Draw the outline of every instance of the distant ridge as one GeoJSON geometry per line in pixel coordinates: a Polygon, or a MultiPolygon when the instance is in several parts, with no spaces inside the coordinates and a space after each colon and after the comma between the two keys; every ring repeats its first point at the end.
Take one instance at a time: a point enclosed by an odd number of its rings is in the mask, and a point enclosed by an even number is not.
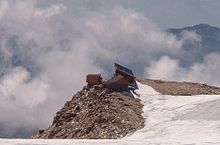
{"type": "Polygon", "coordinates": [[[189,82],[184,82],[170,81],[160,80],[156,80],[140,78],[137,80],[142,83],[150,86],[162,94],[166,95],[183,96],[201,95],[220,95],[220,87],[211,86],[206,84],[197,83],[189,82]]]}
{"type": "Polygon", "coordinates": [[[183,52],[181,52],[181,56],[177,59],[180,59],[180,63],[182,67],[188,67],[194,63],[198,63],[203,62],[205,56],[206,56],[211,53],[220,53],[220,28],[206,24],[198,24],[198,25],[183,27],[185,28],[172,28],[167,30],[167,32],[172,34],[176,36],[177,39],[179,39],[183,38],[183,32],[185,31],[194,32],[198,35],[201,40],[197,42],[193,41],[187,41],[187,40],[183,42],[183,52]]]}

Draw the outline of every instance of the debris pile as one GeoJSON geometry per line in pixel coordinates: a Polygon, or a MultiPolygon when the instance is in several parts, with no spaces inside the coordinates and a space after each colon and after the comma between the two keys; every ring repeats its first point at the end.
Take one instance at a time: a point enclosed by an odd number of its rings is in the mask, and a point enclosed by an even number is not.
{"type": "Polygon", "coordinates": [[[33,138],[64,138],[87,139],[113,139],[120,138],[133,133],[138,130],[144,127],[144,119],[142,115],[143,111],[142,110],[143,106],[139,99],[135,98],[130,91],[137,88],[134,75],[133,75],[132,71],[120,65],[115,63],[114,68],[114,73],[112,77],[107,80],[102,80],[101,74],[89,74],[86,78],[87,86],[85,87],[75,95],[73,96],[71,101],[67,101],[62,109],[58,111],[54,119],[52,125],[48,129],[44,130],[40,130],[36,136],[33,136],[33,138]]]}
{"type": "Polygon", "coordinates": [[[95,85],[91,87],[86,87],[73,96],[71,101],[66,102],[64,107],[59,111],[57,113],[52,124],[48,129],[39,131],[39,133],[32,138],[64,138],[87,139],[114,139],[123,137],[136,131],[144,127],[144,119],[142,116],[143,111],[142,110],[143,105],[141,103],[139,99],[132,97],[125,96],[119,93],[114,91],[110,91],[102,85],[95,85]]]}

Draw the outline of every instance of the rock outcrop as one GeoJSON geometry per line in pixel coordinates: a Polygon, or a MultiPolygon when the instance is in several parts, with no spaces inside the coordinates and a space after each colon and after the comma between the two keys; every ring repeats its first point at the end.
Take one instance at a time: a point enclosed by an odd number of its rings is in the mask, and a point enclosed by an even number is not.
{"type": "Polygon", "coordinates": [[[143,79],[139,78],[138,81],[142,83],[150,86],[162,94],[166,95],[183,96],[200,95],[220,95],[220,87],[211,86],[206,84],[195,83],[191,82],[186,82],[168,81],[159,80],[143,79]]]}
{"type": "Polygon", "coordinates": [[[143,105],[141,104],[140,100],[131,96],[125,96],[120,93],[108,90],[101,85],[97,85],[92,87],[86,87],[73,96],[71,101],[66,102],[64,106],[61,110],[57,112],[52,124],[48,129],[39,131],[40,132],[36,135],[32,138],[63,138],[86,139],[113,139],[120,138],[133,133],[138,130],[144,127],[144,119],[142,116],[143,111],[142,110],[143,105]]]}

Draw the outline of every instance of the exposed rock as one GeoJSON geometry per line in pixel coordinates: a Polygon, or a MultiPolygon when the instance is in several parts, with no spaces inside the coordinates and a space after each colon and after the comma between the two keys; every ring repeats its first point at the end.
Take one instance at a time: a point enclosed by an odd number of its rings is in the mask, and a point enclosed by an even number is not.
{"type": "Polygon", "coordinates": [[[139,78],[138,81],[142,83],[150,86],[162,94],[167,95],[174,95],[178,96],[179,95],[183,96],[194,95],[220,95],[220,87],[216,87],[207,85],[208,84],[202,84],[189,82],[185,82],[167,81],[157,80],[143,79],[139,78]]]}
{"type": "Polygon", "coordinates": [[[123,95],[119,93],[105,89],[102,85],[97,86],[89,87],[91,88],[86,87],[73,96],[71,101],[67,101],[64,106],[61,110],[57,112],[52,124],[48,129],[42,130],[35,136],[32,138],[65,138],[88,139],[111,139],[120,138],[132,133],[144,127],[144,120],[142,116],[143,111],[142,110],[143,105],[141,104],[139,99],[132,97],[123,95]]]}

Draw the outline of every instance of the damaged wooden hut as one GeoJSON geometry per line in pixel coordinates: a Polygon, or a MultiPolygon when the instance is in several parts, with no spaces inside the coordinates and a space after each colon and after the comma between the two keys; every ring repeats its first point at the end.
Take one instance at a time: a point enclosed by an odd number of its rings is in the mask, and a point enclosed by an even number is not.
{"type": "Polygon", "coordinates": [[[137,85],[135,79],[135,77],[132,71],[132,70],[129,69],[123,66],[116,63],[114,63],[113,72],[112,76],[108,79],[104,80],[102,80],[101,74],[88,74],[86,80],[86,81],[88,84],[88,86],[92,86],[102,84],[107,88],[110,89],[117,91],[125,91],[130,89],[135,90],[133,89],[137,89],[137,85]]]}

